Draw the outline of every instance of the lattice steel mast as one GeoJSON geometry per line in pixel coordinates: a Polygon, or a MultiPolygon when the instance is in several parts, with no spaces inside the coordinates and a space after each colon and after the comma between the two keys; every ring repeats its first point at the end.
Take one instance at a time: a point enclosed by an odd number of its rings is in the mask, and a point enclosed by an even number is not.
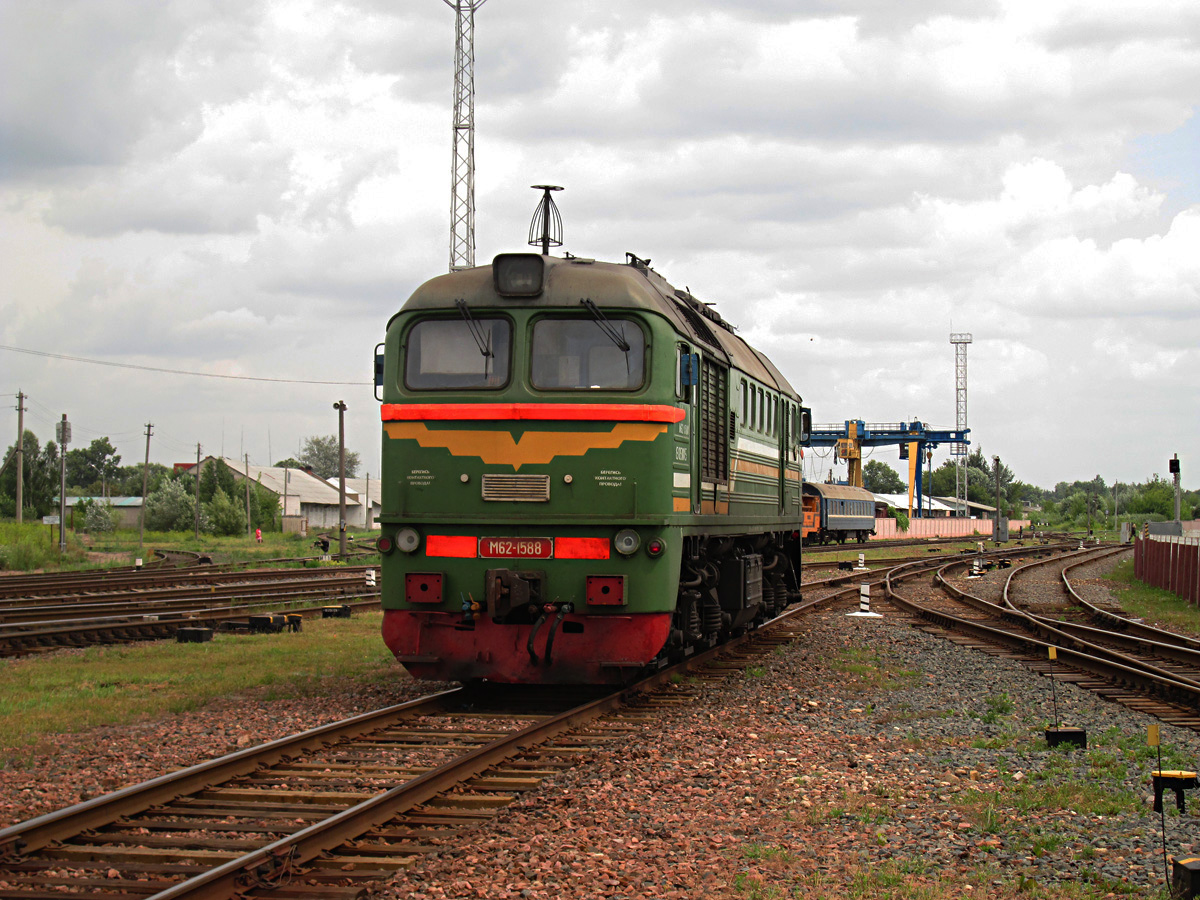
{"type": "Polygon", "coordinates": [[[474,81],[473,77],[474,55],[474,14],[487,0],[442,0],[456,12],[455,73],[454,91],[452,176],[449,271],[473,267],[475,263],[474,139],[474,81]]]}
{"type": "MultiPolygon", "coordinates": [[[[967,345],[974,340],[971,333],[951,333],[950,342],[955,348],[956,414],[956,429],[961,431],[967,429],[967,345]]],[[[956,509],[962,514],[967,514],[968,460],[968,448],[966,444],[953,444],[950,451],[956,465],[956,509]]]]}

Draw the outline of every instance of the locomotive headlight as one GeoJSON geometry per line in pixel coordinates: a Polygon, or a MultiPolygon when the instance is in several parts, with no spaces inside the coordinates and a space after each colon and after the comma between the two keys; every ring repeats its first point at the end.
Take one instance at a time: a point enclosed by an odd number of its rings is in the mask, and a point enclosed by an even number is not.
{"type": "Polygon", "coordinates": [[[649,541],[646,546],[646,551],[649,556],[653,558],[657,558],[661,556],[665,550],[665,543],[660,539],[656,538],[649,541]]]}
{"type": "Polygon", "coordinates": [[[378,538],[376,542],[377,550],[382,554],[386,555],[393,551],[395,547],[395,545],[391,537],[385,535],[378,538]]]}
{"type": "Polygon", "coordinates": [[[614,546],[618,553],[628,556],[636,552],[640,545],[640,538],[637,532],[631,529],[623,529],[616,534],[613,540],[614,546]]]}
{"type": "Polygon", "coordinates": [[[545,263],[539,254],[520,253],[498,254],[493,261],[493,274],[495,290],[501,297],[536,297],[542,293],[545,263]]]}
{"type": "Polygon", "coordinates": [[[395,544],[397,548],[406,553],[411,553],[419,547],[420,543],[420,536],[416,529],[409,527],[404,527],[397,531],[395,538],[395,544]]]}

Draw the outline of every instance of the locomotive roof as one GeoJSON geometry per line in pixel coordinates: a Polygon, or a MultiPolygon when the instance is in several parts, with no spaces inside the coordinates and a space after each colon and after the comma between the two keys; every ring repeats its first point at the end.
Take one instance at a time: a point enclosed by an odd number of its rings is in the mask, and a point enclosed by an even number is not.
{"type": "Polygon", "coordinates": [[[828,499],[874,500],[874,495],[863,488],[847,485],[805,481],[803,486],[805,491],[810,489],[828,499]]]}
{"type": "Polygon", "coordinates": [[[655,312],[669,319],[676,329],[734,367],[798,400],[799,396],[770,360],[735,334],[731,326],[705,304],[685,291],[676,289],[644,261],[631,256],[631,261],[623,264],[604,262],[578,257],[561,258],[544,256],[545,268],[544,290],[537,298],[502,298],[495,290],[491,264],[440,275],[420,285],[402,308],[406,311],[455,309],[455,300],[465,300],[473,309],[525,307],[562,309],[562,296],[591,299],[599,307],[610,309],[628,308],[655,312]]]}

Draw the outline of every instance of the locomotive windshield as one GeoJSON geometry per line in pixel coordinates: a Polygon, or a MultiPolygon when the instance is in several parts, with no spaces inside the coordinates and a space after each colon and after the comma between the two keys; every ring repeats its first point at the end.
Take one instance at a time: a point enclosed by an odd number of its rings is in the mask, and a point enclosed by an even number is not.
{"type": "Polygon", "coordinates": [[[499,387],[508,382],[511,338],[511,324],[507,319],[474,317],[469,319],[428,319],[418,322],[408,334],[405,356],[405,384],[410,390],[499,387]]]}
{"type": "Polygon", "coordinates": [[[559,389],[588,389],[633,390],[642,386],[644,374],[645,339],[640,326],[629,320],[604,320],[609,329],[600,328],[592,319],[561,319],[545,318],[535,323],[532,336],[531,363],[532,382],[535,388],[546,390],[559,389]]]}

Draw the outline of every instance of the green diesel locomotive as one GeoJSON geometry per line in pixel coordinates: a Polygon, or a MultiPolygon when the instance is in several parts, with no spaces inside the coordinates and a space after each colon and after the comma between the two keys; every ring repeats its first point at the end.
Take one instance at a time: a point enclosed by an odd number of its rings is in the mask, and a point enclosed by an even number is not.
{"type": "Polygon", "coordinates": [[[381,540],[385,643],[416,678],[534,683],[621,683],[649,665],[711,646],[780,612],[798,592],[802,485],[801,459],[811,420],[798,395],[765,356],[748,346],[712,308],[673,286],[632,253],[623,264],[534,253],[497,255],[491,264],[441,275],[421,285],[389,323],[377,371],[383,428],[381,540]]]}

